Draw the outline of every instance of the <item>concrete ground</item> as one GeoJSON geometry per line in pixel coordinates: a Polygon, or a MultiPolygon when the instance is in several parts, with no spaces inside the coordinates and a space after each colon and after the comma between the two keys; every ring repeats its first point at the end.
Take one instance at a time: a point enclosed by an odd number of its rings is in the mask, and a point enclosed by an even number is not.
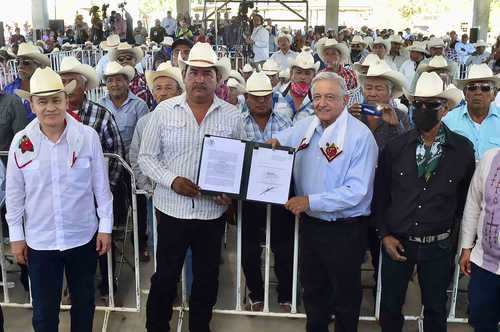
{"type": "MultiPolygon", "coordinates": [[[[212,325],[212,332],[248,332],[252,331],[267,332],[294,332],[305,331],[305,320],[296,318],[285,318],[253,317],[241,315],[232,315],[214,314],[212,325]]],[[[235,309],[236,258],[234,242],[235,236],[235,228],[231,226],[228,229],[228,240],[227,247],[223,253],[224,262],[221,266],[220,277],[219,297],[216,307],[220,309],[235,309]]],[[[154,268],[153,262],[140,265],[141,285],[141,313],[112,313],[107,330],[114,332],[133,332],[144,331],[145,313],[145,306],[150,277],[154,268]]],[[[130,241],[128,241],[126,250],[128,259],[132,260],[132,264],[123,264],[119,279],[119,286],[118,301],[127,307],[135,307],[135,296],[133,266],[130,241]]],[[[20,308],[4,308],[5,332],[23,332],[32,331],[31,322],[32,310],[20,308]]],[[[373,316],[374,310],[372,291],[373,281],[369,263],[363,265],[363,274],[364,296],[361,310],[363,316],[373,316]]],[[[416,278],[410,282],[404,313],[408,315],[419,315],[421,308],[417,281],[416,278]]],[[[12,302],[22,303],[29,302],[29,295],[20,288],[17,272],[10,272],[7,280],[15,282],[16,287],[9,289],[12,302]]],[[[460,289],[457,306],[456,317],[466,317],[466,286],[466,279],[460,281],[460,289]]],[[[63,311],[60,316],[60,331],[64,332],[69,331],[69,311],[63,311]]],[[[376,322],[360,322],[359,331],[368,332],[380,330],[376,322]]],[[[473,331],[468,325],[462,324],[449,324],[449,332],[473,331]]],[[[103,312],[97,312],[94,322],[94,331],[101,331],[104,317],[103,312]]],[[[270,311],[279,312],[276,303],[276,295],[272,283],[270,294],[270,311]]],[[[417,322],[406,322],[404,331],[418,331],[417,322]]],[[[177,324],[177,314],[170,323],[174,332],[177,324]]],[[[182,331],[188,331],[187,317],[185,317],[182,331]]],[[[11,265],[8,270],[15,270],[17,266],[11,265]]],[[[96,305],[104,305],[99,298],[96,305]]],[[[275,278],[271,272],[271,282],[275,278]]],[[[299,311],[303,312],[303,307],[299,307],[299,311]]],[[[333,332],[333,323],[330,328],[333,332]]]]}

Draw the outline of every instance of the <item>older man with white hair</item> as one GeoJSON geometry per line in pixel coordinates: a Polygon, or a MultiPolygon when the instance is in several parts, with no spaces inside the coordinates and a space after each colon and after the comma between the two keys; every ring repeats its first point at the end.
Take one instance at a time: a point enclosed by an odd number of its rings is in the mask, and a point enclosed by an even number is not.
{"type": "Polygon", "coordinates": [[[348,91],[356,89],[358,84],[356,75],[352,69],[346,68],[343,66],[350,63],[349,49],[344,43],[340,43],[333,39],[327,39],[317,47],[318,55],[325,65],[325,67],[322,71],[334,72],[343,78],[346,84],[346,87],[348,91]]]}
{"type": "Polygon", "coordinates": [[[291,51],[292,37],[290,34],[284,33],[280,33],[276,38],[276,42],[279,48],[279,50],[272,55],[271,58],[273,60],[279,65],[281,70],[286,70],[289,66],[291,61],[294,60],[298,53],[292,50],[291,51]]]}
{"type": "Polygon", "coordinates": [[[314,107],[314,115],[297,122],[294,126],[277,134],[276,138],[267,142],[272,144],[297,147],[294,170],[295,194],[285,205],[288,210],[301,217],[300,248],[301,263],[300,268],[301,281],[304,291],[304,303],[307,317],[306,332],[327,332],[332,313],[335,315],[335,331],[357,332],[362,294],[361,287],[361,266],[366,248],[366,236],[367,224],[364,217],[369,215],[378,150],[376,142],[368,128],[349,113],[346,107],[348,100],[344,79],[332,72],[321,72],[312,80],[312,92],[314,107]]]}

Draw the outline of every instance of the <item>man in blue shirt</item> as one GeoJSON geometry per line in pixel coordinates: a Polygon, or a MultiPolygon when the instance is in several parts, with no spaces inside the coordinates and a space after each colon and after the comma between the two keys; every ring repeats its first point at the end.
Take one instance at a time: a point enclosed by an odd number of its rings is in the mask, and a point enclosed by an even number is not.
{"type": "Polygon", "coordinates": [[[361,273],[360,268],[366,248],[367,225],[365,216],[369,215],[373,189],[373,183],[378,153],[378,147],[372,134],[366,126],[348,113],[346,106],[349,99],[343,79],[333,72],[322,72],[312,80],[312,95],[315,115],[297,122],[293,127],[277,134],[275,139],[267,141],[272,144],[297,147],[294,172],[295,190],[296,197],[291,198],[285,205],[288,210],[301,217],[300,247],[301,263],[301,280],[304,291],[303,297],[307,316],[306,332],[328,331],[331,314],[335,314],[335,331],[352,332],[357,331],[362,294],[361,289],[361,273]]]}
{"type": "Polygon", "coordinates": [[[494,75],[490,68],[485,64],[479,65],[472,65],[467,79],[457,81],[457,87],[463,90],[465,96],[466,104],[458,107],[451,111],[443,118],[443,122],[453,131],[469,139],[472,143],[474,147],[476,160],[480,160],[486,151],[493,148],[500,147],[500,110],[494,101],[497,89],[500,87],[500,78],[494,75]]]}

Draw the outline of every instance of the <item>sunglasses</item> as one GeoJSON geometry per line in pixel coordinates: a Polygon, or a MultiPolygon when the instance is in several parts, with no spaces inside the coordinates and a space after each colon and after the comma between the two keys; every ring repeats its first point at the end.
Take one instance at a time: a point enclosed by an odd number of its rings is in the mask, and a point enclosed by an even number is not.
{"type": "Polygon", "coordinates": [[[124,61],[130,61],[135,60],[135,57],[131,56],[121,56],[123,57],[118,57],[117,59],[119,62],[124,61]]]}
{"type": "Polygon", "coordinates": [[[471,85],[467,85],[466,89],[470,92],[474,92],[478,90],[485,93],[489,92],[492,90],[492,86],[488,84],[469,84],[471,85]]]}
{"type": "Polygon", "coordinates": [[[22,66],[30,66],[36,63],[34,62],[36,61],[28,60],[16,60],[15,63],[17,67],[22,66]]]}
{"type": "Polygon", "coordinates": [[[419,109],[436,110],[440,109],[442,106],[446,104],[446,101],[428,101],[414,100],[412,104],[415,108],[419,109]]]}

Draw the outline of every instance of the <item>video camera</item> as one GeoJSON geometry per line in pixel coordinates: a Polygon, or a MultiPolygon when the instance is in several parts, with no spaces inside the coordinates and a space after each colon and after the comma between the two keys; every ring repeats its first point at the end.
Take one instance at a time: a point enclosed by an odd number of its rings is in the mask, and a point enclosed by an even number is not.
{"type": "Polygon", "coordinates": [[[243,0],[240,4],[239,6],[238,15],[241,19],[243,17],[247,18],[248,14],[248,9],[251,8],[253,9],[254,7],[254,2],[252,1],[243,0]]]}

